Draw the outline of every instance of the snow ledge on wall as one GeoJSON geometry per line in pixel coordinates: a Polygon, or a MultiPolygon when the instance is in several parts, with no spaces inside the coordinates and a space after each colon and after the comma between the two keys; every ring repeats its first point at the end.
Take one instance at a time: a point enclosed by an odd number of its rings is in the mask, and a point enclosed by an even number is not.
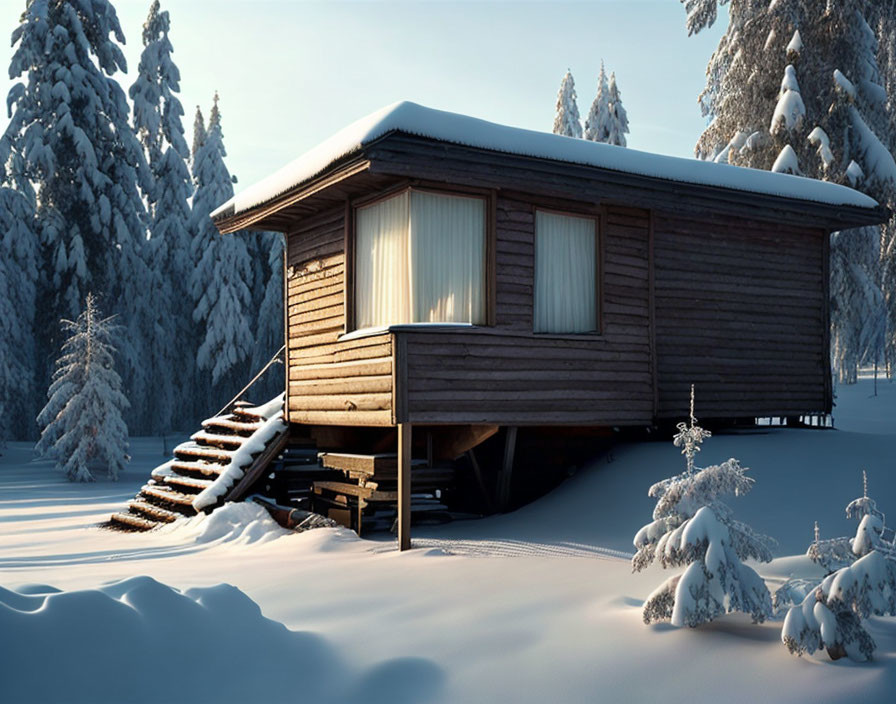
{"type": "Polygon", "coordinates": [[[212,219],[239,214],[269,201],[320,174],[335,162],[391,132],[400,132],[460,145],[525,156],[548,159],[678,182],[717,187],[826,204],[870,208],[878,206],[875,200],[848,187],[807,178],[692,159],[654,154],[606,144],[502,125],[467,116],[425,107],[409,101],[402,101],[381,109],[355,122],[262,181],[246,188],[211,213],[212,219]]]}

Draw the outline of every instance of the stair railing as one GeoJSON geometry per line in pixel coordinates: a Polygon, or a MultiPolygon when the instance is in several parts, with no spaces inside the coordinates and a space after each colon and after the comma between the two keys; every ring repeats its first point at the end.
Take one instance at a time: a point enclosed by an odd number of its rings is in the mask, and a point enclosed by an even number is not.
{"type": "Polygon", "coordinates": [[[286,346],[285,343],[256,375],[220,410],[215,415],[215,417],[221,416],[230,410],[244,395],[268,370],[271,366],[277,363],[282,363],[281,355],[285,352],[286,346]]]}

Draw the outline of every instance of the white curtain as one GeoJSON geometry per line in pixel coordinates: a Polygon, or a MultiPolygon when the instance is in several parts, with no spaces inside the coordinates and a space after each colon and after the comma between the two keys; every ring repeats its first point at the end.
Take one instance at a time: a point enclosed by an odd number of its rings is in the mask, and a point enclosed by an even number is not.
{"type": "Polygon", "coordinates": [[[456,322],[485,323],[484,275],[485,259],[485,204],[483,199],[442,195],[412,190],[410,209],[410,256],[412,281],[411,294],[411,310],[414,322],[456,322]]]}
{"type": "Polygon", "coordinates": [[[534,332],[570,333],[591,332],[597,330],[596,290],[596,231],[594,219],[536,211],[534,332]]]}
{"type": "Polygon", "coordinates": [[[409,195],[407,191],[401,194],[358,209],[356,215],[355,271],[356,285],[355,308],[355,323],[357,328],[372,327],[391,323],[406,322],[410,321],[410,304],[407,292],[409,276],[408,255],[408,235],[409,195]]]}
{"type": "Polygon", "coordinates": [[[485,319],[485,204],[483,199],[435,194],[419,191],[406,191],[396,196],[358,209],[356,223],[355,268],[356,286],[355,311],[357,328],[419,322],[454,322],[483,323],[485,319]]]}

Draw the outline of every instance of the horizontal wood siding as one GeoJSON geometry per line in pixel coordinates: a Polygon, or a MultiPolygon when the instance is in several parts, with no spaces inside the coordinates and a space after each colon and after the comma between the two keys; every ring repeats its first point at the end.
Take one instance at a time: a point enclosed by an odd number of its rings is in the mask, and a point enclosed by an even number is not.
{"type": "Polygon", "coordinates": [[[446,331],[404,330],[397,332],[406,348],[403,353],[407,361],[407,421],[415,423],[490,423],[510,425],[570,424],[583,425],[646,424],[652,422],[654,397],[650,363],[648,288],[648,213],[640,210],[609,208],[605,221],[604,244],[602,335],[562,336],[532,334],[534,271],[534,204],[500,196],[496,207],[496,328],[446,331]]]}
{"type": "Polygon", "coordinates": [[[823,237],[822,231],[737,220],[714,221],[660,216],[655,217],[655,293],[658,369],[659,417],[686,417],[690,383],[696,384],[696,414],[698,418],[790,415],[827,410],[826,314],[823,237]]]}
{"type": "Polygon", "coordinates": [[[392,421],[392,337],[388,333],[347,341],[338,341],[345,327],[345,304],[344,207],[302,222],[298,228],[288,234],[287,268],[289,381],[288,392],[289,421],[300,423],[336,425],[390,425],[392,421]]]}

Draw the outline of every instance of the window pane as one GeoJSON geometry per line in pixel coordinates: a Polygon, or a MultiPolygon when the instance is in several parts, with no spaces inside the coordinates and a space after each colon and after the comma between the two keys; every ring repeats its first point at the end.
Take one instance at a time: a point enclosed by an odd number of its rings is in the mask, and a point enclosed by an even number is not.
{"type": "Polygon", "coordinates": [[[460,197],[416,191],[406,191],[401,194],[358,209],[356,215],[355,272],[355,327],[360,328],[418,322],[485,322],[485,201],[480,198],[460,197]]]}
{"type": "Polygon", "coordinates": [[[480,198],[455,197],[412,190],[410,206],[410,253],[409,260],[411,268],[411,315],[414,322],[467,322],[479,324],[485,322],[484,270],[485,264],[485,202],[480,198]]]}
{"type": "Polygon", "coordinates": [[[408,191],[399,195],[356,210],[355,275],[356,279],[355,318],[356,327],[361,328],[410,322],[408,248],[408,214],[409,204],[408,191]]]}
{"type": "Polygon", "coordinates": [[[596,239],[595,220],[588,218],[567,216],[537,211],[536,219],[534,332],[574,333],[595,331],[597,327],[596,294],[596,239]]]}

